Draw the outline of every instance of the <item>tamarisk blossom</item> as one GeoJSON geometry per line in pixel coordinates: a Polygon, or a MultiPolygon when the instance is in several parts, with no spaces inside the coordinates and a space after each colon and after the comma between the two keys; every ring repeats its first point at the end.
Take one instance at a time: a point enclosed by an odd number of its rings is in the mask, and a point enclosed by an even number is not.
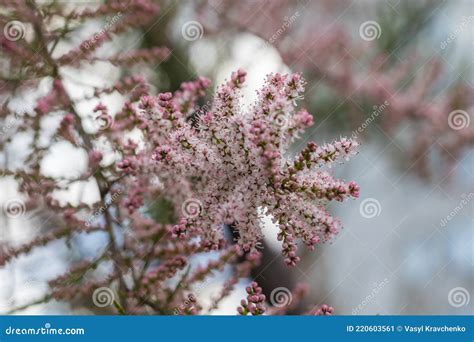
{"type": "Polygon", "coordinates": [[[246,315],[249,313],[255,316],[262,315],[266,309],[264,304],[266,297],[262,292],[262,288],[258,286],[258,282],[253,282],[245,289],[248,295],[246,300],[241,300],[241,306],[238,307],[237,310],[240,315],[246,315]]]}
{"type": "MultiPolygon", "coordinates": [[[[324,205],[331,200],[342,201],[348,198],[358,198],[360,188],[353,182],[346,182],[333,178],[325,168],[354,154],[358,144],[353,140],[345,138],[320,146],[311,141],[294,160],[285,155],[290,143],[305,129],[313,123],[312,117],[306,110],[297,108],[297,101],[302,98],[305,82],[299,74],[288,75],[268,74],[264,87],[258,91],[258,100],[249,108],[244,108],[241,103],[241,89],[245,81],[246,74],[242,69],[232,73],[230,80],[219,87],[211,109],[190,121],[184,113],[189,106],[189,88],[199,97],[209,82],[201,78],[175,93],[163,93],[155,97],[142,97],[140,107],[144,111],[149,129],[147,139],[155,144],[153,158],[156,162],[151,172],[157,174],[166,188],[183,189],[172,198],[177,208],[183,203],[193,203],[200,207],[196,215],[187,215],[184,207],[179,223],[173,227],[173,235],[179,239],[190,239],[199,237],[203,246],[210,250],[217,250],[224,239],[224,226],[231,226],[238,235],[236,243],[241,252],[255,252],[258,243],[262,240],[261,223],[262,215],[271,215],[273,222],[279,226],[278,238],[282,243],[282,252],[286,264],[293,266],[301,259],[297,256],[297,240],[302,240],[311,250],[317,244],[328,240],[340,230],[340,222],[329,215],[324,205]]],[[[119,166],[123,168],[123,160],[119,166]]]]}
{"type": "Polygon", "coordinates": [[[325,304],[324,304],[320,307],[315,308],[309,312],[310,315],[323,316],[329,316],[333,314],[334,310],[334,308],[329,306],[325,304]]]}
{"type": "MultiPolygon", "coordinates": [[[[282,252],[287,265],[295,265],[299,258],[296,253],[298,239],[310,248],[331,238],[340,228],[340,223],[329,215],[325,208],[326,202],[359,196],[356,183],[333,179],[328,167],[354,154],[355,142],[344,138],[330,144],[318,145],[310,143],[294,158],[287,155],[288,147],[313,122],[312,115],[296,106],[303,94],[305,82],[300,75],[269,75],[254,104],[246,109],[241,104],[241,88],[245,83],[246,73],[240,69],[232,74],[230,80],[219,87],[211,106],[200,106],[211,82],[203,77],[182,84],[176,92],[152,95],[144,75],[136,75],[131,67],[137,63],[157,65],[170,55],[166,47],[136,50],[115,54],[107,46],[117,35],[150,22],[159,10],[155,3],[148,0],[125,2],[117,0],[76,9],[59,1],[46,4],[22,1],[7,3],[8,11],[0,21],[19,20],[32,30],[26,39],[12,40],[3,32],[0,41],[5,53],[1,57],[14,79],[0,79],[0,118],[4,126],[0,148],[4,151],[12,147],[16,135],[31,134],[31,145],[23,157],[15,156],[15,164],[23,167],[13,170],[5,163],[1,165],[0,173],[15,177],[24,202],[20,201],[21,212],[29,215],[33,210],[49,218],[39,234],[19,244],[1,244],[0,249],[0,268],[51,244],[61,243],[71,251],[70,267],[63,273],[48,278],[49,291],[43,296],[21,307],[11,308],[11,312],[55,300],[109,313],[116,309],[123,314],[195,314],[215,309],[261,261],[262,253],[256,249],[262,239],[261,222],[262,215],[270,215],[279,229],[278,238],[282,243],[282,252]],[[95,88],[82,98],[70,96],[68,84],[77,82],[64,73],[64,68],[81,70],[86,66],[105,62],[122,69],[114,84],[95,88]],[[58,141],[84,152],[88,162],[87,168],[65,179],[46,175],[42,167],[44,159],[58,141]],[[56,193],[69,190],[86,180],[96,185],[99,197],[95,203],[60,201],[56,193]],[[64,42],[71,42],[81,25],[104,16],[115,18],[93,35],[64,52],[57,49],[64,42]],[[19,88],[34,91],[44,80],[49,86],[48,92],[39,94],[32,109],[26,113],[16,113],[10,102],[23,96],[19,88]],[[221,288],[207,308],[199,296],[199,287],[211,277],[229,270],[221,288]],[[78,236],[102,236],[103,247],[86,257],[74,242],[78,236]],[[94,300],[96,291],[105,288],[113,304],[109,307],[97,306],[94,300]],[[120,109],[112,110],[105,99],[112,94],[121,96],[124,103],[120,109]],[[57,127],[45,133],[45,122],[53,117],[60,118],[57,127]],[[88,113],[79,112],[80,104],[92,101],[88,113]],[[96,130],[88,128],[84,121],[88,118],[99,124],[96,130]],[[234,230],[237,241],[231,241],[225,231],[234,230]],[[129,136],[133,131],[142,137],[134,140],[129,136]]],[[[258,286],[252,284],[245,310],[252,314],[282,314],[283,310],[268,306],[258,286]]],[[[293,291],[295,301],[307,293],[297,288],[293,291]]]]}

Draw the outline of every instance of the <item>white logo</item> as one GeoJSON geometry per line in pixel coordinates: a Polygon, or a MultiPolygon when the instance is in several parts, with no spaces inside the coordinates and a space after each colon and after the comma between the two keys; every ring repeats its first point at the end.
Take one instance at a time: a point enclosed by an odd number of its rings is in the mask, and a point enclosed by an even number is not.
{"type": "Polygon", "coordinates": [[[451,289],[448,295],[448,301],[450,305],[456,308],[457,308],[468,305],[470,301],[470,295],[466,288],[460,287],[456,287],[452,289],[451,289]]]}
{"type": "Polygon", "coordinates": [[[107,287],[101,287],[94,290],[92,298],[94,305],[101,308],[109,306],[114,302],[114,292],[110,289],[107,287]]]}
{"type": "Polygon", "coordinates": [[[199,200],[192,198],[191,198],[182,203],[182,212],[185,217],[189,219],[195,218],[197,217],[201,214],[202,208],[202,204],[199,200]]]}
{"type": "Polygon", "coordinates": [[[377,39],[381,36],[381,30],[382,32],[380,25],[375,21],[367,21],[363,23],[362,23],[359,28],[359,33],[361,38],[366,41],[371,41],[377,39]]]}
{"type": "Polygon", "coordinates": [[[104,114],[100,114],[96,119],[99,123],[99,130],[105,130],[109,128],[113,125],[113,119],[110,115],[104,114]]]}
{"type": "Polygon", "coordinates": [[[7,23],[4,27],[4,34],[6,38],[7,39],[11,41],[17,41],[23,38],[24,38],[26,29],[24,24],[20,21],[18,21],[14,20],[7,23]]]}
{"type": "Polygon", "coordinates": [[[195,41],[202,38],[204,30],[202,25],[197,21],[187,21],[182,27],[182,28],[181,32],[184,39],[188,41],[195,41]]]}
{"type": "Polygon", "coordinates": [[[454,110],[449,114],[448,119],[448,124],[450,128],[456,130],[460,130],[469,126],[470,124],[470,119],[469,115],[466,111],[462,110],[454,110]]]}
{"type": "Polygon", "coordinates": [[[10,218],[17,218],[22,216],[25,214],[26,208],[25,204],[22,200],[18,199],[11,199],[4,203],[3,208],[5,215],[10,218]]]}
{"type": "Polygon", "coordinates": [[[292,296],[291,292],[288,288],[284,287],[278,287],[274,289],[273,289],[270,295],[270,303],[274,306],[278,307],[282,307],[290,305],[292,301],[292,296]]]}
{"type": "Polygon", "coordinates": [[[361,202],[359,210],[361,215],[365,218],[373,218],[380,215],[380,214],[382,210],[381,205],[379,201],[373,198],[368,198],[361,202]]]}

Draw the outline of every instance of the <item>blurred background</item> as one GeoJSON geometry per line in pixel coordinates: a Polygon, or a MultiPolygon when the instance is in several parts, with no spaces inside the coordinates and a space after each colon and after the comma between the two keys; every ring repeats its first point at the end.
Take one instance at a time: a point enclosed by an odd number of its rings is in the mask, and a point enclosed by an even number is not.
{"type": "MultiPolygon", "coordinates": [[[[250,104],[256,97],[255,93],[269,72],[301,72],[307,81],[304,103],[316,123],[293,147],[292,153],[299,151],[309,139],[321,144],[342,136],[352,136],[360,142],[359,154],[336,170],[339,177],[357,182],[361,189],[361,199],[331,206],[330,211],[343,222],[344,228],[332,242],[304,255],[300,264],[290,271],[283,263],[274,227],[269,222],[265,227],[264,261],[252,276],[263,288],[294,287],[296,283],[305,282],[311,285],[310,296],[304,300],[307,306],[328,303],[338,315],[391,314],[473,314],[474,243],[473,62],[474,2],[470,0],[291,1],[158,1],[161,7],[158,17],[143,31],[135,30],[104,46],[99,52],[126,51],[139,47],[168,46],[172,52],[170,60],[155,66],[136,66],[126,71],[105,62],[86,68],[62,71],[67,80],[65,87],[79,99],[92,92],[94,87],[112,84],[126,72],[143,74],[154,91],[173,91],[183,82],[201,76],[209,77],[215,87],[239,67],[248,71],[244,102],[250,104]]],[[[47,280],[64,272],[73,257],[93,255],[106,242],[97,238],[81,237],[76,240],[74,252],[56,242],[0,269],[0,313],[34,301],[47,293],[47,280]]],[[[0,217],[0,242],[5,245],[28,241],[48,228],[48,218],[37,212],[18,220],[12,220],[4,215],[0,217]]],[[[87,154],[68,145],[57,143],[41,166],[44,173],[59,177],[80,173],[87,165],[87,154]]],[[[31,137],[26,134],[17,137],[0,151],[0,164],[9,170],[19,169],[31,137]]],[[[55,194],[59,200],[92,203],[99,197],[93,182],[75,182],[67,192],[55,194]]],[[[53,302],[32,306],[18,313],[31,314],[91,313],[69,304],[53,302]]],[[[104,21],[92,21],[80,29],[75,40],[62,42],[57,53],[63,53],[104,27],[104,21]]],[[[18,111],[32,111],[36,100],[45,90],[39,87],[35,93],[22,94],[12,104],[18,111]]],[[[18,196],[18,185],[8,176],[0,179],[0,203],[18,196]]],[[[242,293],[235,293],[223,302],[216,314],[234,314],[242,293]]],[[[207,297],[220,286],[219,279],[202,285],[197,295],[207,297]]],[[[77,109],[86,116],[97,103],[84,101],[77,109]]],[[[120,94],[114,93],[107,97],[107,106],[120,105],[120,94]]],[[[97,5],[89,1],[70,1],[70,6],[84,8],[97,5]]]]}

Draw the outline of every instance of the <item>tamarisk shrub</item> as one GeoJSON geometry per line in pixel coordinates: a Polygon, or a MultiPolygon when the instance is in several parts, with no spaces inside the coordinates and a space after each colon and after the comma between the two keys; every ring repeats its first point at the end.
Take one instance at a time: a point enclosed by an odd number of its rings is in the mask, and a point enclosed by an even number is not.
{"type": "MultiPolygon", "coordinates": [[[[300,259],[297,255],[298,240],[311,249],[333,237],[340,229],[340,221],[330,216],[325,206],[329,201],[358,197],[359,189],[355,183],[334,179],[328,171],[329,167],[355,153],[357,142],[345,138],[320,146],[311,141],[295,158],[286,155],[289,145],[313,122],[312,115],[296,106],[303,95],[305,83],[301,75],[269,74],[253,105],[246,109],[241,103],[241,88],[245,85],[246,72],[238,70],[218,88],[211,106],[201,106],[211,81],[203,77],[182,84],[178,91],[151,94],[143,76],[133,74],[125,77],[112,86],[94,89],[93,96],[82,99],[73,98],[64,85],[69,81],[63,72],[67,68],[80,70],[86,66],[104,62],[114,64],[126,73],[136,63],[157,63],[167,58],[169,52],[165,47],[104,56],[98,50],[116,35],[149,20],[159,9],[151,2],[142,0],[128,3],[112,2],[78,11],[56,3],[39,7],[33,1],[11,3],[1,19],[2,25],[13,18],[32,28],[28,38],[14,39],[6,34],[0,38],[5,60],[10,64],[12,79],[3,78],[1,115],[5,124],[15,117],[15,125],[4,125],[1,144],[4,153],[19,132],[30,134],[33,138],[21,168],[11,169],[6,164],[1,173],[18,180],[24,200],[18,200],[21,214],[34,210],[49,214],[47,229],[29,242],[14,246],[3,245],[0,255],[0,267],[53,242],[62,241],[72,248],[71,239],[81,234],[106,236],[108,241],[94,258],[76,258],[67,272],[49,280],[49,291],[43,298],[14,310],[54,300],[113,310],[122,314],[178,314],[189,315],[212,312],[231,293],[238,282],[250,276],[250,271],[259,264],[261,253],[257,248],[262,239],[261,218],[268,214],[279,228],[277,239],[281,241],[284,263],[293,267],[300,259]],[[81,174],[64,180],[45,175],[40,164],[55,142],[67,142],[76,148],[88,152],[88,167],[81,174]],[[122,13],[116,21],[97,34],[62,54],[57,52],[56,47],[75,32],[84,22],[122,13]],[[84,180],[94,180],[100,197],[94,205],[63,203],[54,194],[84,180]],[[42,79],[50,83],[49,92],[37,98],[33,110],[19,114],[10,108],[11,101],[37,85],[42,79]],[[205,283],[218,273],[228,275],[220,291],[206,306],[198,295],[205,283]],[[88,113],[99,125],[93,132],[84,127],[86,117],[77,110],[78,102],[92,100],[98,104],[88,113]],[[40,139],[47,119],[59,116],[58,124],[47,143],[40,139]],[[125,98],[120,109],[114,112],[103,98],[112,93],[119,93],[125,98]],[[205,264],[198,264],[196,256],[207,256],[205,264]],[[235,230],[236,241],[229,238],[228,230],[235,230]]],[[[265,313],[283,314],[286,309],[268,307],[261,288],[252,283],[238,313],[258,315],[265,313]]],[[[8,219],[17,219],[18,208],[3,208],[8,219]]],[[[308,312],[315,314],[331,314],[332,308],[326,306],[308,312]]],[[[298,301],[306,291],[296,288],[293,295],[298,301]]]]}

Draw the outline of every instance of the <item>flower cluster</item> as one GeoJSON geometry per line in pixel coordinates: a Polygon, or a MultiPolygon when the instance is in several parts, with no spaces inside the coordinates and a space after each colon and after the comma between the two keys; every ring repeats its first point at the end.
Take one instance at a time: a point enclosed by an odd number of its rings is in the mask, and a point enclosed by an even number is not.
{"type": "MultiPolygon", "coordinates": [[[[244,84],[246,72],[239,70],[232,74],[230,80],[219,87],[212,108],[191,121],[184,112],[189,106],[189,99],[183,99],[185,92],[181,90],[174,94],[163,93],[154,98],[146,97],[141,99],[140,107],[144,110],[145,123],[147,127],[160,126],[148,130],[147,140],[155,144],[153,158],[156,162],[149,171],[158,174],[166,189],[179,188],[179,193],[170,198],[178,208],[189,200],[199,204],[197,215],[187,215],[186,208],[180,213],[180,221],[172,230],[173,236],[183,240],[199,237],[203,247],[216,250],[224,238],[225,226],[231,226],[238,236],[237,243],[242,252],[255,252],[257,245],[262,239],[261,222],[263,215],[271,215],[273,222],[280,227],[279,239],[283,242],[282,252],[288,265],[295,265],[299,258],[296,254],[298,238],[311,248],[321,242],[328,240],[340,230],[340,223],[332,218],[324,207],[325,202],[359,197],[359,187],[354,183],[335,179],[323,168],[339,160],[346,159],[355,153],[357,142],[345,138],[319,147],[312,141],[294,160],[284,155],[288,145],[307,127],[312,124],[312,117],[303,109],[297,111],[297,100],[301,98],[305,81],[297,74],[290,75],[268,74],[265,86],[259,90],[257,102],[247,109],[242,107],[240,99],[240,89],[244,84]]],[[[209,82],[200,79],[190,88],[201,91],[209,82]]]]}
{"type": "Polygon", "coordinates": [[[241,306],[238,307],[237,310],[240,315],[245,315],[250,314],[254,316],[262,315],[266,309],[264,303],[266,298],[264,294],[262,294],[262,288],[258,286],[257,282],[253,282],[245,289],[248,295],[246,300],[241,300],[241,306]]]}
{"type": "MultiPolygon", "coordinates": [[[[210,81],[203,77],[183,83],[177,91],[153,94],[143,75],[133,75],[135,64],[158,64],[170,56],[168,48],[162,47],[118,53],[108,43],[118,35],[149,22],[159,10],[153,1],[112,1],[78,10],[59,2],[36,4],[32,1],[11,2],[0,18],[0,24],[13,18],[24,23],[25,39],[14,40],[5,35],[0,37],[3,53],[0,58],[8,63],[12,77],[0,85],[1,117],[6,121],[14,116],[15,122],[4,134],[0,145],[3,153],[10,148],[17,133],[31,134],[31,142],[25,158],[16,161],[21,170],[4,164],[0,174],[14,178],[25,201],[19,213],[34,211],[49,217],[39,235],[20,245],[1,246],[0,267],[51,243],[62,242],[71,250],[71,264],[67,272],[47,280],[51,291],[31,305],[56,300],[79,304],[93,310],[104,310],[107,303],[113,303],[109,309],[125,314],[195,314],[216,309],[242,279],[248,279],[261,260],[262,218],[269,215],[280,232],[274,237],[282,241],[282,254],[287,265],[293,266],[300,260],[297,249],[299,240],[311,249],[338,233],[341,224],[329,214],[325,206],[330,201],[358,197],[359,189],[355,183],[334,179],[329,172],[330,166],[354,155],[357,142],[346,138],[319,146],[311,142],[294,158],[288,154],[291,143],[314,122],[312,116],[297,105],[303,96],[305,82],[300,74],[269,74],[253,106],[245,108],[240,101],[247,72],[238,69],[218,89],[210,106],[201,106],[209,92],[210,81]],[[88,165],[82,171],[65,179],[46,175],[42,167],[45,158],[57,142],[83,152],[88,165]],[[95,88],[83,97],[73,96],[68,72],[103,64],[119,68],[121,77],[111,84],[95,88]],[[65,192],[89,180],[97,188],[98,198],[94,204],[58,199],[58,193],[65,192]],[[198,297],[199,286],[217,274],[227,275],[221,290],[207,308],[198,297]],[[10,101],[18,99],[17,89],[34,92],[42,81],[46,91],[35,97],[35,106],[24,113],[16,113],[10,101]],[[87,235],[107,242],[93,256],[86,259],[76,252],[75,237],[87,235]],[[96,34],[74,47],[68,45],[85,23],[114,17],[96,34]],[[99,289],[113,297],[103,303],[96,300],[94,292],[99,289]],[[106,101],[111,94],[124,101],[117,109],[106,101]],[[44,129],[49,119],[59,119],[49,132],[44,129]],[[90,111],[79,110],[89,104],[90,111]],[[87,123],[94,122],[94,130],[87,123]]],[[[260,315],[268,308],[261,288],[253,282],[247,291],[249,296],[238,312],[260,315]]],[[[304,292],[297,290],[295,298],[304,292]]]]}
{"type": "Polygon", "coordinates": [[[321,316],[325,316],[332,315],[334,311],[334,308],[329,306],[325,304],[318,308],[316,308],[310,312],[313,315],[321,316]]]}

